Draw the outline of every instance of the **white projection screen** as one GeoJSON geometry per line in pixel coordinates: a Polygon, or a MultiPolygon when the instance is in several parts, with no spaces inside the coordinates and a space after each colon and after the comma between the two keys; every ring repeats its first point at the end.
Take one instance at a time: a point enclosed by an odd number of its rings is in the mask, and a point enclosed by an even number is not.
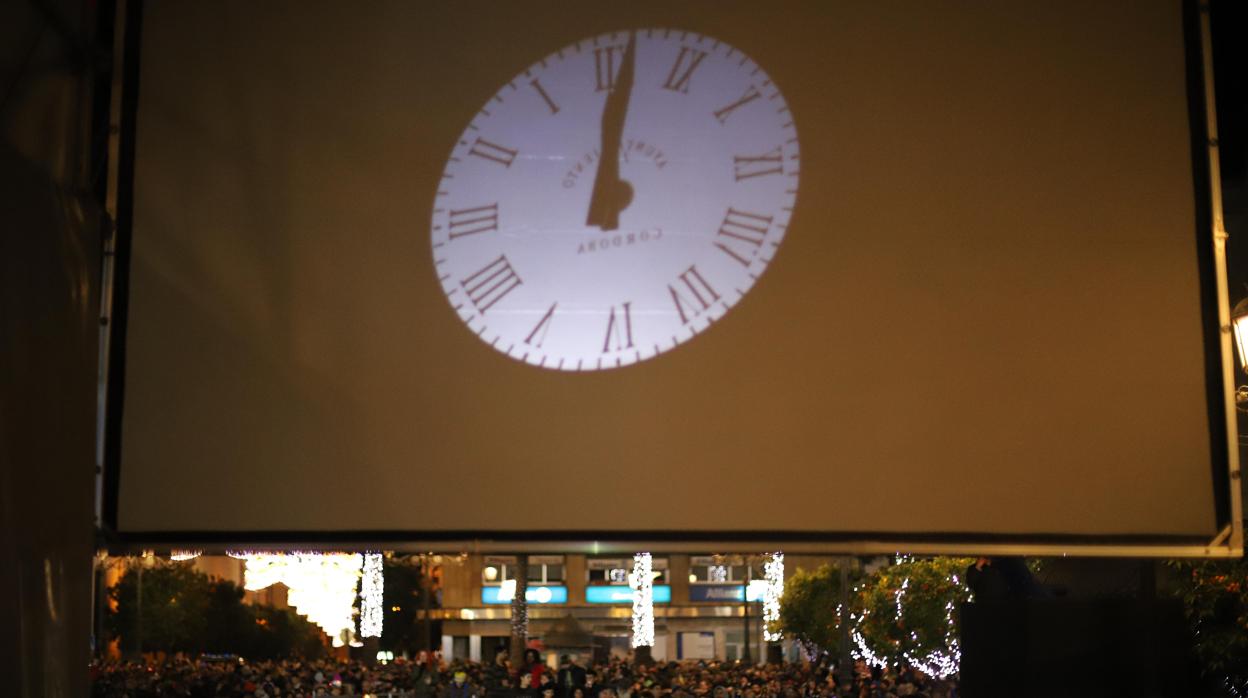
{"type": "Polygon", "coordinates": [[[1210,540],[1230,518],[1224,362],[1210,207],[1198,30],[1179,0],[931,2],[233,2],[147,2],[142,8],[132,226],[118,302],[124,303],[124,381],[115,385],[115,530],[134,540],[622,540],[1003,542],[1156,544],[1210,540]]]}

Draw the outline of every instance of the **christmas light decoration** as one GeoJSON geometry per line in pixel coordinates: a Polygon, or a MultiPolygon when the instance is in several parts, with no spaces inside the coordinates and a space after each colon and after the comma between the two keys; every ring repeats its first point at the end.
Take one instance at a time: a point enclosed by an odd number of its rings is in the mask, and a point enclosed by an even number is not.
{"type": "Polygon", "coordinates": [[[766,585],[763,596],[764,640],[770,642],[777,642],[783,639],[783,633],[771,630],[779,622],[780,614],[780,600],[784,591],[784,558],[783,553],[778,552],[770,555],[764,564],[764,569],[766,585]]]}
{"type": "Polygon", "coordinates": [[[380,553],[364,553],[360,597],[360,637],[380,637],[382,633],[383,619],[383,594],[384,584],[382,558],[380,553]]]}
{"type": "Polygon", "coordinates": [[[516,579],[506,580],[501,584],[503,588],[500,593],[506,594],[508,588],[512,588],[511,595],[511,625],[512,637],[528,638],[527,583],[527,565],[520,565],[516,568],[523,574],[518,574],[516,579]]]}
{"type": "Polygon", "coordinates": [[[287,602],[291,607],[317,625],[333,639],[334,646],[338,647],[352,641],[354,633],[354,608],[363,560],[361,554],[300,552],[286,553],[236,552],[230,555],[245,560],[244,589],[254,592],[280,582],[289,588],[287,602]]]}
{"type": "MultiPolygon", "coordinates": [[[[935,648],[925,656],[916,656],[907,651],[902,653],[906,662],[924,673],[939,679],[944,679],[958,672],[960,664],[960,650],[954,630],[953,614],[954,606],[952,602],[947,602],[945,607],[946,627],[945,643],[948,653],[935,648]]],[[[910,581],[908,576],[894,596],[899,620],[903,616],[902,600],[905,595],[910,581]]],[[[917,641],[917,634],[911,632],[911,638],[917,641]]],[[[956,586],[957,582],[956,575],[951,578],[956,586]]]]}
{"type": "Polygon", "coordinates": [[[639,647],[652,647],[655,643],[653,603],[653,590],[652,557],[650,553],[639,553],[634,556],[633,572],[629,575],[629,584],[633,592],[632,621],[632,631],[631,646],[635,649],[639,647]]]}
{"type": "MultiPolygon", "coordinates": [[[[930,676],[944,680],[959,671],[961,655],[954,624],[954,601],[948,601],[945,605],[945,624],[944,649],[934,649],[921,656],[906,650],[901,651],[901,659],[907,664],[930,676]]],[[[870,612],[866,609],[860,614],[850,614],[851,638],[855,646],[852,650],[853,656],[873,666],[885,667],[891,664],[888,660],[873,653],[859,630],[861,624],[870,612]]],[[[906,598],[911,578],[905,577],[893,597],[897,622],[904,618],[906,598]]],[[[914,557],[898,555],[896,561],[898,565],[914,561],[914,557]]],[[[954,573],[949,579],[955,587],[961,585],[958,576],[954,573]]],[[[919,635],[912,631],[909,638],[917,643],[919,635]]],[[[860,587],[854,587],[855,595],[860,587]]]]}
{"type": "Polygon", "coordinates": [[[199,550],[172,550],[170,554],[170,560],[175,561],[184,561],[193,559],[199,557],[203,552],[199,550]]]}

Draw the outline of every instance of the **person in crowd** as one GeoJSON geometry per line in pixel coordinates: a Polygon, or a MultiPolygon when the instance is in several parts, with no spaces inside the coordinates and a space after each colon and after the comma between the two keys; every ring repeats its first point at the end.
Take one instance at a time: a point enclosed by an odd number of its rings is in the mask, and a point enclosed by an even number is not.
{"type": "Polygon", "coordinates": [[[454,672],[451,684],[445,687],[441,694],[441,698],[480,698],[480,692],[472,684],[468,682],[468,676],[465,670],[461,669],[454,672]]]}
{"type": "Polygon", "coordinates": [[[425,652],[418,653],[412,672],[412,682],[416,698],[433,698],[437,693],[440,677],[440,663],[435,655],[425,652]]]}
{"type": "Polygon", "coordinates": [[[505,647],[496,652],[493,662],[483,671],[483,682],[487,698],[499,698],[512,694],[511,673],[509,658],[509,652],[505,647]]]}
{"type": "Polygon", "coordinates": [[[556,691],[557,698],[573,698],[573,694],[576,689],[582,689],[582,694],[586,683],[587,674],[585,669],[578,664],[579,655],[573,654],[562,655],[556,682],[557,686],[556,691]]]}
{"type": "Polygon", "coordinates": [[[584,692],[588,698],[597,698],[602,687],[599,683],[597,673],[594,669],[590,668],[586,670],[584,692]]]}
{"type": "Polygon", "coordinates": [[[544,671],[538,675],[537,688],[544,693],[548,690],[553,692],[558,691],[552,675],[548,672],[544,671]]]}
{"type": "Polygon", "coordinates": [[[527,672],[521,672],[518,676],[518,685],[510,695],[516,698],[539,698],[543,694],[532,684],[532,674],[527,672]]]}
{"type": "Polygon", "coordinates": [[[535,688],[541,688],[541,678],[545,673],[546,667],[541,659],[540,653],[535,649],[531,648],[527,648],[524,653],[524,661],[518,671],[528,672],[531,676],[532,684],[535,688]]]}

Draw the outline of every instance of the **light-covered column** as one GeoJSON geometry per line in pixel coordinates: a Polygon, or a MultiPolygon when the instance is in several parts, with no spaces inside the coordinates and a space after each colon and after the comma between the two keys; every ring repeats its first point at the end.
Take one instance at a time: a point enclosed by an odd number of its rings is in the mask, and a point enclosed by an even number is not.
{"type": "Polygon", "coordinates": [[[634,650],[653,647],[655,639],[654,634],[653,588],[652,557],[650,553],[639,553],[634,556],[633,570],[629,576],[629,583],[633,593],[631,646],[634,650]]]}
{"type": "Polygon", "coordinates": [[[372,552],[364,554],[360,596],[360,637],[367,638],[381,636],[383,624],[383,598],[384,582],[382,553],[372,552]]]}
{"type": "Polygon", "coordinates": [[[783,634],[772,629],[779,622],[780,610],[780,601],[784,591],[784,553],[777,552],[770,555],[764,564],[765,582],[764,596],[763,600],[764,640],[771,642],[777,642],[783,639],[783,634]]]}

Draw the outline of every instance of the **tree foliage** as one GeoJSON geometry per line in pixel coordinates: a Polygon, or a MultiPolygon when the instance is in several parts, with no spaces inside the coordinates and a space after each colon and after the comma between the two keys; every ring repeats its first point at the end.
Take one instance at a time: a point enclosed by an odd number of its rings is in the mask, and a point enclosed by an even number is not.
{"type": "Polygon", "coordinates": [[[965,571],[974,560],[964,558],[935,557],[931,558],[907,558],[893,565],[883,567],[868,577],[856,588],[853,603],[853,616],[856,621],[856,629],[867,649],[880,660],[892,665],[929,665],[934,661],[955,656],[959,627],[959,606],[970,599],[970,591],[966,584],[965,571]]]}
{"type": "Polygon", "coordinates": [[[187,563],[158,563],[150,567],[131,566],[109,592],[113,605],[106,618],[106,628],[115,637],[120,637],[122,651],[136,651],[141,637],[142,651],[201,653],[230,653],[254,659],[264,659],[291,656],[316,656],[323,651],[322,633],[314,625],[290,610],[243,603],[244,591],[232,582],[207,577],[187,563]]]}
{"type": "Polygon", "coordinates": [[[811,655],[824,652],[836,655],[839,651],[839,623],[837,613],[840,597],[840,583],[839,570],[826,564],[813,571],[799,569],[785,582],[778,623],[774,629],[796,639],[811,655]]]}
{"type": "Polygon", "coordinates": [[[1170,564],[1177,574],[1176,594],[1182,600],[1193,637],[1194,651],[1205,673],[1224,685],[1237,687],[1242,691],[1248,691],[1248,561],[1241,559],[1210,561],[1175,561],[1170,564]]]}
{"type": "MultiPolygon", "coordinates": [[[[941,557],[937,558],[908,558],[870,574],[851,577],[850,614],[851,629],[877,660],[894,665],[922,663],[929,665],[937,659],[954,656],[958,629],[958,607],[971,596],[963,575],[971,559],[941,557]]],[[[811,649],[835,654],[839,652],[838,607],[841,599],[839,573],[836,567],[825,565],[811,572],[799,569],[785,584],[777,629],[811,649]]]]}

